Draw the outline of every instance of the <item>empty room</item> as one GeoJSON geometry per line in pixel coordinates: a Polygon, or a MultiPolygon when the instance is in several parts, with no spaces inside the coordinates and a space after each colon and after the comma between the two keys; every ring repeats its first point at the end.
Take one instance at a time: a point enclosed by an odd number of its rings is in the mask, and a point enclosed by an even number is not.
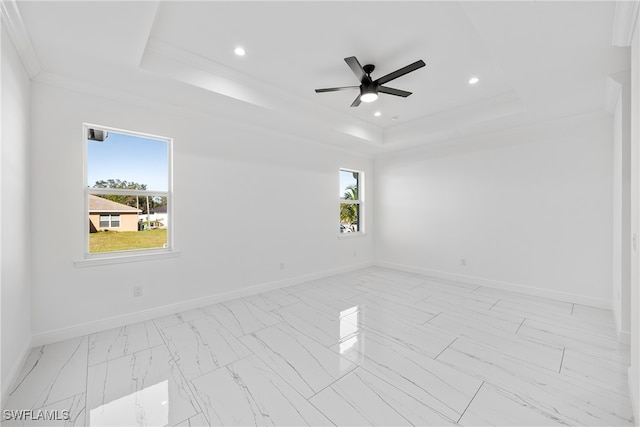
{"type": "Polygon", "coordinates": [[[640,371],[640,31],[637,1],[282,1],[0,1],[0,214],[1,424],[5,426],[374,426],[554,426],[638,426],[640,371]]]}

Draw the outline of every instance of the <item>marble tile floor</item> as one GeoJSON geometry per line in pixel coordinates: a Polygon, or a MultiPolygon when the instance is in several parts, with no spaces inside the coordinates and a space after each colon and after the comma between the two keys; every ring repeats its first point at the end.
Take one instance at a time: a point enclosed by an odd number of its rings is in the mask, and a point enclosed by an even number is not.
{"type": "Polygon", "coordinates": [[[634,425],[627,385],[628,348],[621,347],[616,340],[612,316],[609,311],[376,267],[322,279],[32,349],[21,374],[10,395],[5,410],[33,410],[32,414],[57,420],[5,420],[1,425],[150,426],[262,425],[288,426],[315,425],[363,426],[440,425],[536,425],[634,425]]]}

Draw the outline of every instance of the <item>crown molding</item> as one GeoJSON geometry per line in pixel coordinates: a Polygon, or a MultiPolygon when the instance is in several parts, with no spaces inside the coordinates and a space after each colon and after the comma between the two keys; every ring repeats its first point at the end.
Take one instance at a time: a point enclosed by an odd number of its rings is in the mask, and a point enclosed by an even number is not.
{"type": "Polygon", "coordinates": [[[601,120],[610,119],[611,115],[605,111],[599,110],[565,116],[561,116],[532,122],[528,122],[506,127],[502,126],[489,130],[457,135],[453,134],[426,140],[421,143],[396,145],[390,149],[376,153],[375,158],[410,152],[420,153],[427,152],[436,152],[460,150],[467,150],[487,144],[499,144],[532,141],[532,138],[538,138],[540,134],[546,134],[553,138],[559,129],[574,126],[586,126],[591,123],[601,120]]]}
{"type": "Polygon", "coordinates": [[[357,155],[373,159],[374,149],[370,142],[337,131],[303,123],[299,126],[295,123],[290,123],[285,115],[280,121],[274,119],[274,114],[265,110],[259,115],[265,120],[247,120],[244,113],[253,114],[249,103],[234,103],[230,101],[212,102],[210,97],[216,95],[201,91],[199,102],[195,104],[181,102],[180,100],[164,95],[160,92],[152,94],[137,91],[133,88],[117,88],[98,82],[51,72],[44,70],[34,79],[33,83],[69,91],[92,97],[97,97],[154,111],[158,110],[170,114],[191,117],[197,117],[210,121],[212,116],[221,123],[245,131],[250,131],[282,139],[299,142],[344,154],[357,155]]]}
{"type": "Polygon", "coordinates": [[[640,9],[640,2],[636,0],[630,1],[617,1],[616,3],[614,19],[613,25],[612,44],[614,46],[626,47],[630,46],[638,18],[638,13],[640,9]]]}
{"type": "Polygon", "coordinates": [[[421,118],[386,129],[384,136],[384,150],[402,149],[409,146],[420,145],[437,141],[450,139],[459,137],[464,134],[472,134],[477,132],[476,126],[483,126],[496,120],[512,117],[524,112],[525,108],[520,98],[513,89],[499,94],[470,104],[464,105],[421,118]]]}
{"type": "Polygon", "coordinates": [[[43,70],[33,45],[29,34],[18,8],[16,0],[0,0],[0,15],[3,25],[6,29],[19,55],[30,78],[34,78],[43,70]]]}

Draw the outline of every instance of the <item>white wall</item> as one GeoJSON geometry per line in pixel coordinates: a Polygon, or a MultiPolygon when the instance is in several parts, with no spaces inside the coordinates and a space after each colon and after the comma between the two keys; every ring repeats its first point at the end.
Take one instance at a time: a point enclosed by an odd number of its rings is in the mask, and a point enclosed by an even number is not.
{"type": "Polygon", "coordinates": [[[610,77],[617,90],[617,100],[614,111],[613,120],[613,242],[612,252],[613,258],[612,292],[614,317],[619,340],[628,344],[630,336],[630,310],[631,236],[631,124],[631,102],[630,71],[626,70],[610,77]]]}
{"type": "Polygon", "coordinates": [[[624,160],[622,154],[623,145],[622,136],[622,102],[619,95],[618,100],[616,104],[613,119],[613,185],[613,236],[612,257],[613,261],[612,266],[612,296],[613,300],[612,305],[616,328],[619,336],[622,329],[622,299],[621,299],[623,275],[623,251],[622,242],[625,236],[622,223],[623,201],[622,187],[624,183],[622,169],[622,164],[624,160]]]}
{"type": "MultiPolygon", "coordinates": [[[[37,208],[33,211],[33,329],[35,342],[46,342],[157,315],[165,311],[214,300],[213,296],[236,295],[252,286],[271,283],[275,286],[326,272],[335,272],[373,262],[373,233],[360,238],[338,239],[338,169],[346,167],[364,171],[372,179],[372,159],[327,148],[322,145],[252,128],[250,114],[245,118],[247,126],[234,125],[204,114],[184,113],[161,107],[139,106],[75,92],[35,82],[32,86],[33,100],[32,205],[37,208]],[[181,255],[176,258],[135,263],[79,268],[73,262],[83,258],[84,240],[82,129],[85,122],[174,138],[174,244],[181,255]],[[133,285],[143,285],[143,297],[133,298],[133,285]],[[55,221],[43,221],[43,211],[54,213],[55,221]]],[[[365,197],[372,203],[372,194],[369,190],[365,197]]]]}
{"type": "Polygon", "coordinates": [[[612,121],[609,117],[592,120],[567,121],[536,130],[514,131],[446,143],[437,147],[417,149],[384,155],[376,159],[376,255],[379,262],[452,278],[463,278],[472,282],[610,308],[612,272],[612,121]]]}
{"type": "Polygon", "coordinates": [[[29,79],[21,61],[4,27],[1,33],[1,70],[0,91],[1,105],[0,125],[1,129],[0,144],[0,190],[1,198],[0,221],[1,245],[0,249],[1,319],[1,398],[3,407],[14,378],[23,363],[24,356],[31,343],[30,251],[29,158],[29,79]]]}

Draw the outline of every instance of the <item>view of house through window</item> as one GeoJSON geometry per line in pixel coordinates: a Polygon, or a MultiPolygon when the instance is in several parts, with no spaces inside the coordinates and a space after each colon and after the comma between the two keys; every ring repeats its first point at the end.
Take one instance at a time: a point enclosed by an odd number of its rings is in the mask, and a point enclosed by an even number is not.
{"type": "Polygon", "coordinates": [[[170,139],[147,136],[85,125],[86,145],[86,190],[88,214],[88,254],[164,248],[170,248],[170,181],[171,177],[170,164],[170,139]]]}
{"type": "Polygon", "coordinates": [[[360,232],[362,229],[361,216],[362,218],[361,200],[360,189],[362,185],[361,172],[342,169],[340,171],[340,233],[349,233],[360,232]]]}

